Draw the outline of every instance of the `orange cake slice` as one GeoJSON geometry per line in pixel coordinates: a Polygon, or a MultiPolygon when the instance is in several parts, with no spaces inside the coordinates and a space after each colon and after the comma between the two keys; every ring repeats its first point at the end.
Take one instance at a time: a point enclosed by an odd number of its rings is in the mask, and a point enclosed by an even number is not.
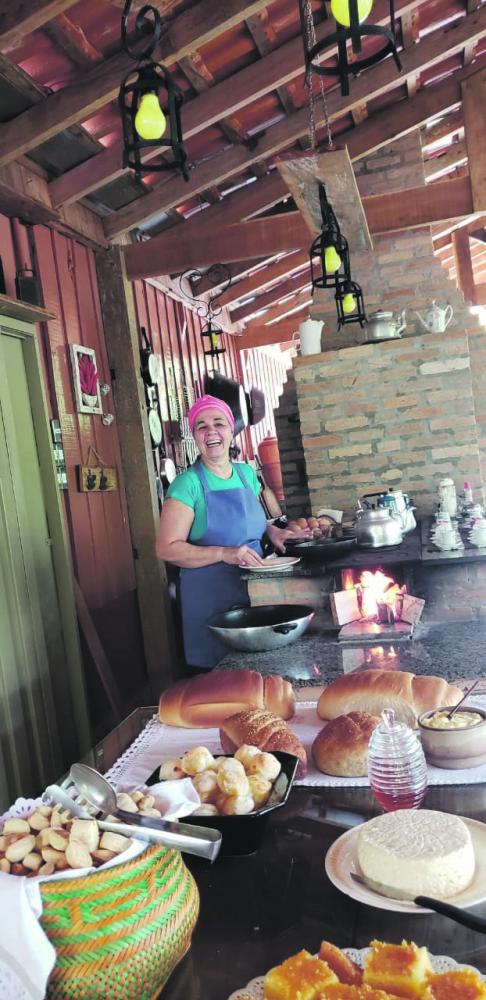
{"type": "Polygon", "coordinates": [[[314,957],[306,950],[301,951],[267,973],[264,982],[264,1000],[317,1000],[320,996],[325,995],[325,989],[329,984],[338,982],[337,977],[325,962],[318,958],[314,957]]]}
{"type": "Polygon", "coordinates": [[[414,943],[403,941],[401,945],[389,944],[378,941],[372,941],[370,952],[365,956],[363,982],[368,985],[405,998],[419,998],[423,996],[427,983],[427,976],[433,972],[429,955],[425,947],[418,948],[414,943]]]}
{"type": "Polygon", "coordinates": [[[326,962],[336,975],[340,983],[356,986],[361,985],[363,976],[362,969],[358,966],[338,947],[327,941],[322,941],[319,950],[319,958],[326,962]]]}
{"type": "Polygon", "coordinates": [[[433,1000],[486,1000],[486,985],[474,970],[460,969],[429,976],[428,981],[433,1000]]]}

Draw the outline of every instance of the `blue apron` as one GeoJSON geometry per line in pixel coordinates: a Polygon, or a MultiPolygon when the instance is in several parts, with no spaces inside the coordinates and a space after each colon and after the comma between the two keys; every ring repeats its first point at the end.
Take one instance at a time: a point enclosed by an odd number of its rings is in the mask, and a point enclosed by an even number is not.
{"type": "MultiPolygon", "coordinates": [[[[241,571],[236,566],[221,562],[198,568],[182,568],[180,572],[180,598],[185,656],[188,665],[204,668],[214,667],[228,652],[228,647],[207,628],[207,621],[215,614],[225,612],[235,605],[250,606],[246,582],[241,579],[241,571]]],[[[203,464],[198,459],[192,467],[199,479],[204,493],[207,523],[204,535],[193,544],[208,546],[218,545],[231,546],[249,545],[261,554],[260,541],[266,529],[266,518],[262,506],[237,465],[233,466],[243,485],[243,489],[212,491],[208,486],[203,464]]]]}

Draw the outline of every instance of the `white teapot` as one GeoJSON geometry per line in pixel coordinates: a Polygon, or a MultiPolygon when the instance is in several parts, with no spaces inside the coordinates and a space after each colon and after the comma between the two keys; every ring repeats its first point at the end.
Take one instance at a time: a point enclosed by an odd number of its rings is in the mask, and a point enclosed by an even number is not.
{"type": "Polygon", "coordinates": [[[433,299],[431,306],[422,317],[418,311],[414,311],[427,332],[436,334],[445,332],[453,316],[453,309],[451,305],[448,305],[444,308],[440,307],[433,299]]]}
{"type": "Polygon", "coordinates": [[[313,319],[309,317],[304,321],[300,323],[299,329],[298,333],[294,334],[292,339],[297,336],[300,338],[301,355],[309,355],[321,352],[321,341],[322,329],[324,325],[323,321],[313,319]]]}

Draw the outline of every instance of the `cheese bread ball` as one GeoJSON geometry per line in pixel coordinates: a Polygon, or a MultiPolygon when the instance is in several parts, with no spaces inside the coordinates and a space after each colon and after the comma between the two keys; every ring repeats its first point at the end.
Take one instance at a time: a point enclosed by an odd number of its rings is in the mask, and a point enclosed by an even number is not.
{"type": "Polygon", "coordinates": [[[256,774],[248,775],[248,780],[250,789],[250,793],[254,800],[256,810],[260,808],[267,802],[273,784],[267,779],[256,774]]]}
{"type": "Polygon", "coordinates": [[[185,777],[185,773],[181,765],[181,758],[170,758],[161,764],[159,772],[159,778],[161,781],[181,779],[185,777]]]}
{"type": "Polygon", "coordinates": [[[219,789],[216,772],[211,770],[207,770],[194,775],[192,779],[192,783],[199,795],[202,802],[210,802],[217,793],[219,789]]]}
{"type": "Polygon", "coordinates": [[[205,746],[198,746],[186,751],[181,758],[181,765],[186,775],[192,776],[214,766],[214,758],[210,751],[205,746]]]}
{"type": "Polygon", "coordinates": [[[272,754],[267,752],[261,752],[251,759],[247,768],[248,775],[255,774],[272,781],[276,779],[281,769],[281,765],[277,758],[272,754]]]}
{"type": "Polygon", "coordinates": [[[223,815],[244,815],[254,811],[254,800],[250,794],[244,794],[242,795],[229,795],[225,797],[221,804],[220,810],[223,815]]]}
{"type": "Polygon", "coordinates": [[[261,752],[258,747],[247,744],[244,744],[235,751],[234,758],[242,763],[246,771],[252,758],[261,752]]]}
{"type": "Polygon", "coordinates": [[[234,759],[230,759],[218,769],[217,776],[217,782],[220,790],[226,795],[247,795],[249,791],[248,779],[243,766],[240,762],[234,759]]]}
{"type": "Polygon", "coordinates": [[[202,803],[190,816],[214,816],[218,815],[218,810],[216,806],[212,804],[208,803],[202,803]]]}

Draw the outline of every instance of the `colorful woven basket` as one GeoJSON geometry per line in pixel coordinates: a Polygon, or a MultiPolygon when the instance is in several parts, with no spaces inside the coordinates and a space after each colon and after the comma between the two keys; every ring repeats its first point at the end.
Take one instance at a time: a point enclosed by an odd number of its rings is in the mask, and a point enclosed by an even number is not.
{"type": "Polygon", "coordinates": [[[43,901],[42,925],[57,953],[57,961],[49,982],[46,997],[50,1000],[155,1000],[173,970],[189,948],[199,909],[199,895],[196,885],[179,852],[158,847],[149,848],[130,862],[76,879],[43,882],[40,887],[43,901]]]}

